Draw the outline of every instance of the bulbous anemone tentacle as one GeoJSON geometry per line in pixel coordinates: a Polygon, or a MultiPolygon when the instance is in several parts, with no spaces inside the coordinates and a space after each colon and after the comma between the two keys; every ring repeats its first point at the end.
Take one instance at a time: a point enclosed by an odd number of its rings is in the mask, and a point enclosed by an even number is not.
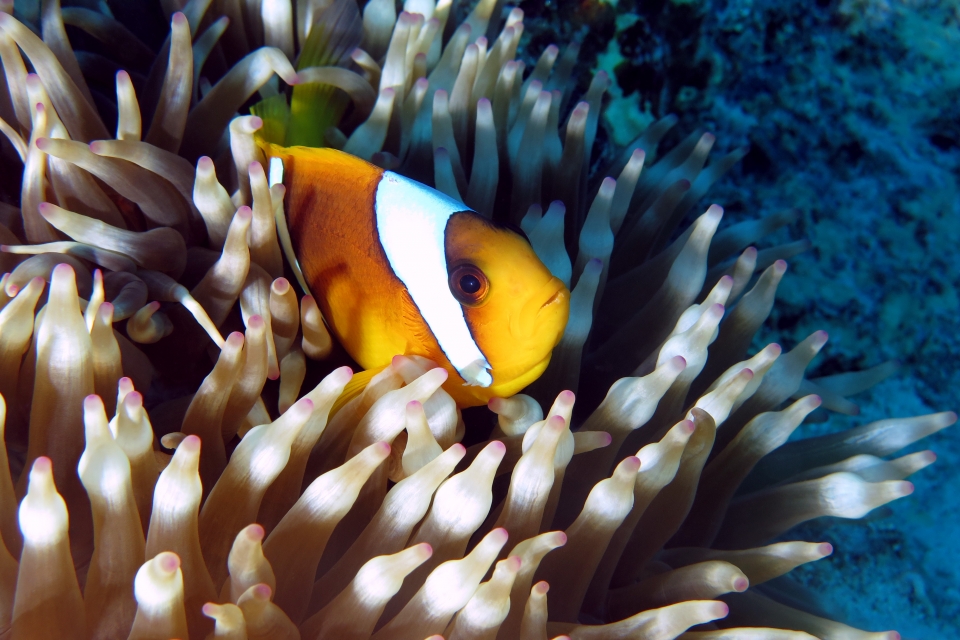
{"type": "Polygon", "coordinates": [[[529,75],[515,58],[524,16],[514,8],[502,23],[492,0],[483,0],[460,28],[447,30],[450,0],[408,2],[399,17],[377,1],[360,13],[353,1],[197,2],[170,16],[171,37],[157,58],[111,15],[47,3],[42,19],[0,13],[0,54],[9,101],[0,101],[7,162],[24,164],[19,211],[0,232],[9,260],[0,287],[0,493],[0,625],[19,637],[92,637],[109,628],[121,637],[380,638],[627,638],[887,638],[799,611],[754,587],[833,552],[826,542],[770,541],[803,520],[825,516],[856,518],[913,490],[906,478],[934,461],[932,451],[885,459],[957,421],[954,412],[883,420],[833,435],[784,442],[812,410],[857,411],[849,397],[893,373],[893,364],[809,381],[804,372],[827,339],[821,331],[784,353],[776,343],[748,353],[785,280],[786,259],[810,246],[804,241],[757,250],[771,232],[796,218],[792,211],[720,229],[721,208],[712,206],[684,229],[686,214],[744,151],[709,160],[714,136],[696,132],[658,159],[658,142],[678,120],[670,115],[654,123],[604,171],[588,171],[608,77],[598,73],[580,102],[569,102],[578,46],[548,47],[529,75]],[[447,372],[423,357],[397,357],[382,371],[354,376],[329,334],[316,299],[290,285],[280,255],[285,189],[270,182],[254,136],[280,143],[296,139],[329,140],[459,198],[495,221],[519,221],[540,261],[574,290],[570,320],[545,374],[523,394],[489,401],[498,423],[485,441],[474,416],[462,414],[442,387],[447,372]],[[104,40],[104,54],[131,65],[103,90],[71,49],[64,22],[104,40]],[[100,116],[116,92],[116,140],[100,116]],[[237,115],[259,91],[255,115],[237,115]]]}

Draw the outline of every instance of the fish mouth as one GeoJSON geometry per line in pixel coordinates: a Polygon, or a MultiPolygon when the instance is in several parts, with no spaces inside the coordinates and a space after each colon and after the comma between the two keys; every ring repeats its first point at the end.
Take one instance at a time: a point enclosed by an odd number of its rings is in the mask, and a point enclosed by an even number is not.
{"type": "Polygon", "coordinates": [[[547,301],[542,304],[540,308],[541,310],[546,307],[558,300],[561,294],[561,290],[557,290],[547,301]]]}
{"type": "Polygon", "coordinates": [[[566,286],[558,278],[554,277],[548,283],[553,286],[552,292],[547,299],[543,302],[539,308],[539,311],[543,311],[547,307],[560,301],[560,300],[567,291],[566,286]]]}
{"type": "Polygon", "coordinates": [[[563,282],[556,277],[552,277],[541,286],[536,294],[529,297],[522,307],[515,324],[512,329],[516,337],[526,340],[535,334],[539,327],[545,323],[549,324],[549,320],[554,316],[554,310],[558,310],[558,305],[565,305],[564,301],[569,295],[563,282]]]}

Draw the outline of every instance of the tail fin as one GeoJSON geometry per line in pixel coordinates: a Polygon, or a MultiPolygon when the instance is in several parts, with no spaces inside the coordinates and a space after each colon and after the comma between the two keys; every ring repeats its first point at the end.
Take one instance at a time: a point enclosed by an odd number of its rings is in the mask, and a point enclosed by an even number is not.
{"type": "MultiPolygon", "coordinates": [[[[264,120],[264,125],[258,136],[267,142],[283,146],[325,147],[325,131],[339,123],[350,102],[345,93],[333,86],[310,82],[294,86],[288,106],[285,95],[271,96],[252,106],[251,112],[264,120]]],[[[356,0],[333,0],[314,17],[307,37],[303,40],[297,64],[297,70],[321,66],[348,66],[351,52],[360,45],[363,33],[361,16],[356,0]]]]}
{"type": "Polygon", "coordinates": [[[284,95],[275,95],[262,100],[251,107],[251,113],[263,119],[263,126],[255,135],[255,139],[262,150],[266,153],[265,144],[281,145],[285,143],[290,120],[290,108],[284,95]]]}

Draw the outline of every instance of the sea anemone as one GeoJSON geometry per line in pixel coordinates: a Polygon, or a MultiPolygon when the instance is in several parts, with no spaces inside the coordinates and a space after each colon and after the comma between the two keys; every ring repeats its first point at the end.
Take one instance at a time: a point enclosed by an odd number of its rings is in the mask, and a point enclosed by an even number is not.
{"type": "Polygon", "coordinates": [[[785,353],[774,343],[746,357],[798,243],[756,251],[755,242],[792,219],[788,213],[718,229],[723,210],[714,204],[679,234],[686,215],[743,151],[706,163],[715,138],[697,132],[651,163],[674,118],[658,120],[608,167],[590,164],[607,77],[598,72],[581,102],[568,106],[577,47],[548,47],[528,75],[516,57],[523,12],[482,0],[460,27],[450,29],[451,0],[409,0],[398,17],[393,0],[370,0],[362,14],[353,0],[161,1],[172,28],[158,56],[104,9],[68,8],[49,2],[0,5],[0,54],[5,76],[0,108],[7,173],[22,161],[19,206],[1,205],[0,424],[4,424],[0,502],[0,629],[14,638],[373,638],[377,640],[596,638],[896,638],[896,632],[865,633],[813,614],[774,579],[831,553],[830,544],[789,540],[791,527],[822,515],[854,519],[913,490],[906,477],[934,461],[930,451],[885,458],[956,421],[952,412],[880,421],[837,434],[787,442],[795,428],[818,407],[850,413],[850,396],[892,373],[890,366],[811,380],[803,372],[828,339],[818,331],[785,353]],[[350,400],[337,400],[352,379],[312,297],[298,295],[282,256],[284,187],[270,185],[256,135],[283,142],[332,145],[423,180],[484,214],[520,224],[543,262],[572,288],[570,321],[547,371],[525,394],[491,400],[488,414],[463,415],[441,387],[446,373],[424,357],[399,355],[350,400]],[[102,53],[73,51],[64,24],[99,42],[102,53]],[[119,66],[115,101],[102,92],[104,72],[119,66]],[[113,138],[100,114],[117,114],[113,138]]]}

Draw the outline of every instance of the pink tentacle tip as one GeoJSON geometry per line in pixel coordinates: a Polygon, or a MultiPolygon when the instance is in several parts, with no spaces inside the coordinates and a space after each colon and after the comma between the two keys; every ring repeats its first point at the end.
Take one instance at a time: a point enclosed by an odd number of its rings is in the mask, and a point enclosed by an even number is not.
{"type": "Polygon", "coordinates": [[[235,348],[239,348],[243,345],[244,341],[244,334],[238,331],[230,333],[225,343],[230,346],[235,348]]]}
{"type": "Polygon", "coordinates": [[[252,588],[254,597],[261,600],[269,600],[273,593],[271,588],[268,584],[260,583],[252,588]]]}
{"type": "Polygon", "coordinates": [[[555,431],[560,431],[564,429],[566,425],[566,421],[563,416],[555,415],[549,417],[545,426],[545,428],[554,430],[555,431]]]}
{"type": "Polygon", "coordinates": [[[491,541],[500,544],[504,544],[509,538],[509,533],[504,527],[500,527],[490,532],[489,536],[491,541]]]}
{"type": "Polygon", "coordinates": [[[163,552],[158,558],[159,565],[162,570],[167,573],[174,573],[181,565],[181,561],[177,554],[170,552],[163,552]]]}
{"type": "Polygon", "coordinates": [[[742,592],[746,590],[749,585],[749,581],[745,578],[737,578],[734,582],[733,587],[736,592],[742,592]]]}
{"type": "Polygon", "coordinates": [[[74,276],[74,271],[71,265],[64,263],[60,263],[53,268],[52,277],[57,278],[71,277],[74,276]]]}
{"type": "Polygon", "coordinates": [[[32,468],[32,472],[37,473],[44,473],[42,474],[50,473],[52,469],[52,462],[50,458],[45,456],[39,456],[34,462],[32,468]]]}
{"type": "Polygon", "coordinates": [[[249,540],[257,542],[262,541],[265,536],[265,530],[263,526],[258,524],[253,524],[245,528],[245,535],[249,540]]]}
{"type": "Polygon", "coordinates": [[[290,408],[302,413],[307,417],[312,413],[315,407],[314,403],[311,399],[304,397],[297,401],[297,402],[290,408]]]}
{"type": "Polygon", "coordinates": [[[138,408],[142,406],[142,394],[137,391],[130,391],[124,398],[124,403],[128,408],[133,409],[138,408]]]}
{"type": "Polygon", "coordinates": [[[490,443],[486,448],[488,449],[493,453],[503,455],[506,451],[506,445],[501,441],[497,440],[490,443]]]}
{"type": "Polygon", "coordinates": [[[601,442],[603,447],[609,446],[612,442],[612,435],[606,432],[602,432],[601,442]]]}
{"type": "Polygon", "coordinates": [[[829,543],[820,543],[817,548],[818,552],[824,557],[828,556],[832,554],[834,549],[833,545],[829,543]]]}
{"type": "Polygon", "coordinates": [[[265,324],[263,318],[259,314],[255,314],[248,319],[247,326],[248,329],[258,329],[262,328],[265,324]]]}
{"type": "Polygon", "coordinates": [[[183,26],[187,23],[187,19],[183,12],[177,12],[174,13],[171,20],[172,24],[183,26]]]}

